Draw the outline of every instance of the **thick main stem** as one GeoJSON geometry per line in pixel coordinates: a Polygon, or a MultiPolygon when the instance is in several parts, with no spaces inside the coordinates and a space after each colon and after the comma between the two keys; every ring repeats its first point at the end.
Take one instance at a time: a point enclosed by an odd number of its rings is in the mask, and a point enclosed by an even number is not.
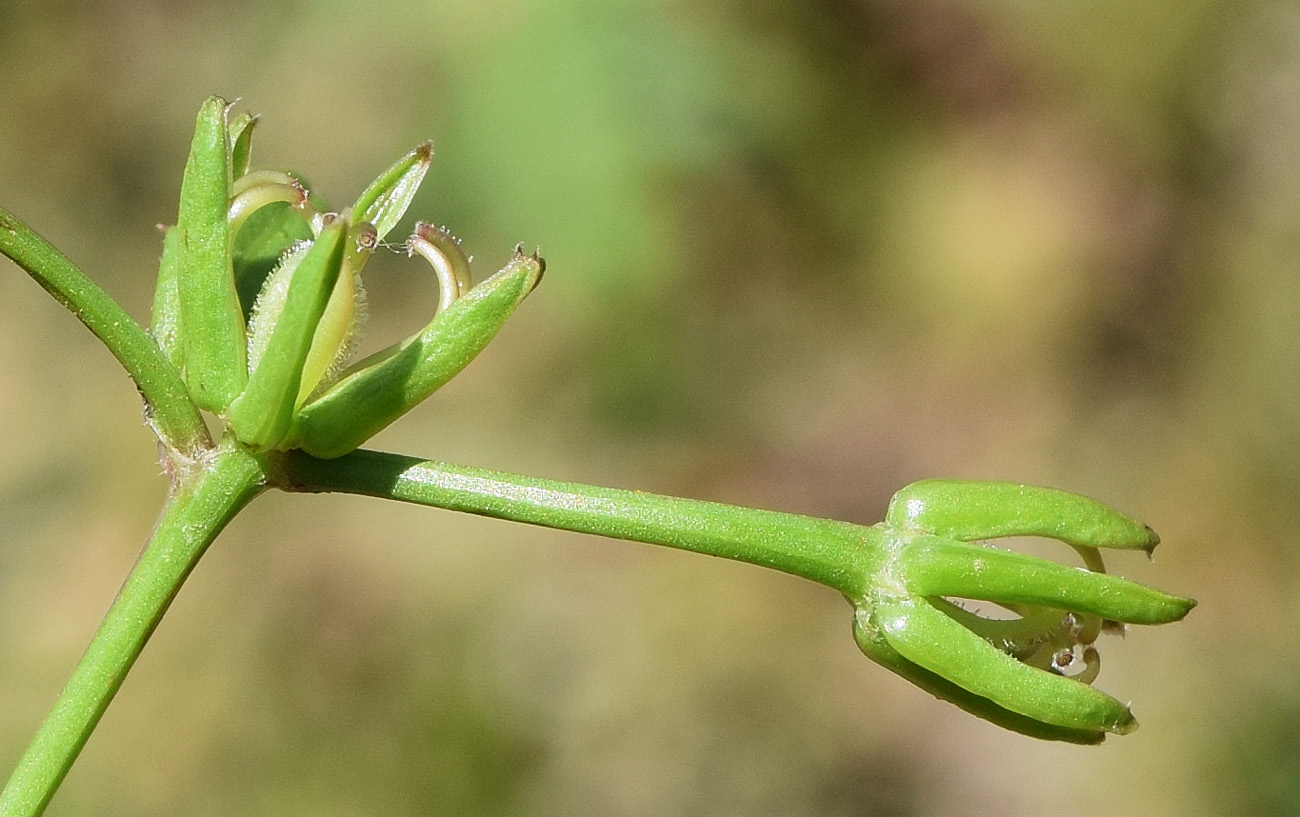
{"type": "Polygon", "coordinates": [[[35,817],[43,812],[171,602],[203,552],[228,521],[260,491],[264,481],[261,463],[244,451],[225,446],[213,454],[210,462],[183,481],[165,507],[151,538],[49,714],[0,795],[0,817],[35,817]]]}
{"type": "Polygon", "coordinates": [[[826,584],[852,598],[862,598],[872,569],[868,565],[882,558],[880,529],[836,521],[632,491],[568,483],[423,460],[386,453],[360,450],[336,459],[324,460],[296,453],[286,459],[287,477],[293,489],[307,491],[337,491],[375,496],[567,530],[674,547],[769,567],[826,584]]]}

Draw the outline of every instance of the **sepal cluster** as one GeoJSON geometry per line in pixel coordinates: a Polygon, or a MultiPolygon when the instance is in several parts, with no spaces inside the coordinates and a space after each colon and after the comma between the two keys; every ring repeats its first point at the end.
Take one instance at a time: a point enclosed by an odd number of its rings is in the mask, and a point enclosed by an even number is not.
{"type": "Polygon", "coordinates": [[[865,654],[932,693],[997,724],[1036,737],[1083,743],[1099,743],[1107,733],[1127,734],[1138,725],[1126,704],[1090,686],[1101,668],[1095,641],[1103,631],[1122,631],[1123,624],[1152,625],[1181,620],[1196,603],[1106,573],[1098,548],[1139,549],[1149,554],[1159,539],[1148,527],[1092,499],[1054,489],[1000,482],[929,480],[910,485],[895,495],[882,525],[884,555],[865,595],[855,603],[854,636],[865,654]],[[993,546],[980,540],[1015,536],[1043,536],[1065,542],[1081,554],[1084,567],[1074,567],[993,546]],[[989,602],[1007,613],[1000,617],[984,615],[965,605],[989,602]]]}
{"type": "Polygon", "coordinates": [[[381,174],[347,210],[330,211],[312,197],[298,178],[280,171],[250,169],[251,138],[257,119],[245,114],[232,117],[226,100],[212,96],[200,109],[183,180],[177,224],[166,229],[150,333],[184,380],[197,407],[219,416],[235,438],[252,451],[300,449],[324,458],[345,454],[413,407],[457,373],[482,350],[541,277],[545,262],[518,249],[505,269],[476,286],[459,242],[443,229],[420,223],[406,244],[409,253],[429,260],[439,283],[439,302],[429,325],[405,340],[348,367],[366,311],[361,273],[367,261],[407,211],[432,161],[432,145],[421,144],[381,174]]]}

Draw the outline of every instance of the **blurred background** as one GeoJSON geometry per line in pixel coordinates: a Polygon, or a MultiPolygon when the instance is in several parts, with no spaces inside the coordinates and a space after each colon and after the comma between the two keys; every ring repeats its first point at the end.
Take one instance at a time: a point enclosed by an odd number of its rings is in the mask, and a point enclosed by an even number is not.
{"type": "MultiPolygon", "coordinates": [[[[933,699],[862,657],[850,636],[850,607],[831,591],[743,564],[353,497],[265,495],[235,521],[195,572],[53,804],[52,815],[1019,815],[1300,814],[1300,717],[1297,576],[1300,524],[1300,7],[1288,2],[1042,2],[1026,0],[505,0],[173,3],[0,0],[0,201],[70,255],[141,320],[147,320],[162,222],[171,222],[195,111],[214,92],[260,114],[253,163],[298,170],[324,198],[344,204],[396,157],[430,137],[438,155],[410,215],[450,225],[486,275],[521,241],[545,253],[548,276],[494,343],[459,379],[375,440],[373,446],[479,466],[874,523],[894,490],[920,477],[953,476],[1045,483],[1092,495],[1149,522],[1165,539],[1155,558],[1112,558],[1112,571],[1201,600],[1186,623],[1108,639],[1099,687],[1133,704],[1143,729],[1094,749],[1044,744],[1001,731],[933,699]]],[[[146,539],[166,487],[132,385],[93,337],[9,261],[0,264],[0,767],[16,762],[146,539]]],[[[368,265],[371,322],[365,349],[379,348],[424,324],[436,299],[430,272],[395,253],[368,265]]]]}

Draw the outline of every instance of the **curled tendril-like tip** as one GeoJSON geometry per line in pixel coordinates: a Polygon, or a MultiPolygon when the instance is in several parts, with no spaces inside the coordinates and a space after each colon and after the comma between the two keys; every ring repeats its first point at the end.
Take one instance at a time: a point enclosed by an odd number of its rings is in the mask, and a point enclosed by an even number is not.
{"type": "Polygon", "coordinates": [[[1101,662],[1099,651],[1095,647],[1089,646],[1081,648],[1076,645],[1074,648],[1064,648],[1053,654],[1050,670],[1081,683],[1088,684],[1094,683],[1100,672],[1101,662]],[[1082,654],[1083,668],[1078,668],[1080,651],[1082,654]]]}
{"type": "Polygon", "coordinates": [[[439,297],[438,312],[443,311],[472,288],[472,278],[469,261],[460,245],[460,240],[453,236],[447,228],[421,221],[416,224],[414,231],[405,244],[409,255],[420,255],[433,267],[439,283],[439,297]]]}
{"type": "Polygon", "coordinates": [[[308,197],[307,191],[299,180],[289,174],[277,171],[256,171],[242,176],[233,183],[228,215],[232,233],[236,232],[254,212],[263,207],[278,202],[286,202],[297,208],[305,207],[308,197]]]}
{"type": "Polygon", "coordinates": [[[424,399],[468,364],[499,331],[508,317],[535,285],[542,263],[529,256],[514,259],[501,270],[471,288],[468,279],[468,261],[448,231],[422,222],[407,242],[408,252],[428,259],[439,277],[440,305],[432,320],[418,333],[351,366],[328,389],[309,399],[297,416],[287,445],[322,458],[337,457],[350,451],[424,399]],[[463,267],[464,280],[456,274],[463,267]]]}

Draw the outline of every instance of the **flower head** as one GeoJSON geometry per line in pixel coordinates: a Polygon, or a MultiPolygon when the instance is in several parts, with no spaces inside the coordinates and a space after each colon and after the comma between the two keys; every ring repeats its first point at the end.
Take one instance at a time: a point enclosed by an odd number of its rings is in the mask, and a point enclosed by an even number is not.
{"type": "Polygon", "coordinates": [[[451,234],[419,223],[407,246],[431,263],[439,281],[439,302],[433,319],[420,333],[348,367],[365,310],[361,273],[369,257],[405,214],[431,163],[432,147],[422,143],[379,176],[347,210],[324,210],[298,179],[280,171],[249,171],[250,139],[256,120],[246,115],[231,119],[226,101],[213,96],[200,110],[184,178],[177,225],[167,231],[155,302],[153,336],[181,372],[196,405],[220,416],[233,436],[252,451],[298,448],[326,457],[346,453],[431,394],[468,363],[486,345],[541,276],[544,261],[518,251],[504,270],[475,287],[466,258],[451,234]]]}

